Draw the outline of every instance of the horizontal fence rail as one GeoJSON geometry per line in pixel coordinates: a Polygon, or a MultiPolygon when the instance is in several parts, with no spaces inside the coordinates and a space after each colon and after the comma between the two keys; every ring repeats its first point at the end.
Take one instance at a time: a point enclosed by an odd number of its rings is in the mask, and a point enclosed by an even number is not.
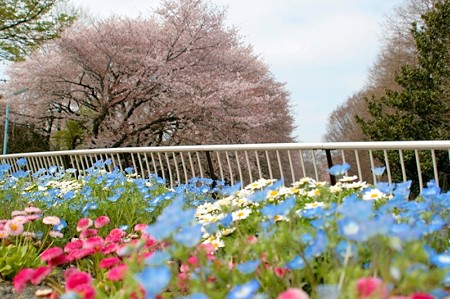
{"type": "Polygon", "coordinates": [[[1,155],[1,162],[12,165],[11,172],[19,170],[16,162],[19,157],[27,160],[27,170],[33,172],[53,166],[77,169],[80,174],[100,160],[111,160],[108,170],[116,168],[123,170],[130,166],[138,176],[145,177],[155,174],[165,179],[170,188],[183,183],[194,177],[205,177],[224,180],[231,184],[241,181],[245,185],[260,178],[285,179],[286,185],[305,177],[310,177],[320,181],[328,181],[334,185],[336,179],[328,174],[327,169],[335,164],[350,163],[351,169],[345,174],[349,176],[356,175],[360,179],[373,184],[377,181],[398,182],[412,180],[421,191],[428,180],[434,179],[443,189],[447,189],[449,174],[450,141],[416,141],[394,142],[383,142],[305,143],[250,144],[226,145],[212,145],[116,148],[27,153],[1,155]],[[387,167],[382,177],[377,177],[370,169],[379,166],[387,167]]]}

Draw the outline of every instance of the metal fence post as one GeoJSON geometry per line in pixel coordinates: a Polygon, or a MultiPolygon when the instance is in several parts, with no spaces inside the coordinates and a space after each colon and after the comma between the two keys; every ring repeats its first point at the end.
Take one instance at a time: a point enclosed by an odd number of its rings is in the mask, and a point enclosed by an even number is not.
{"type": "MultiPolygon", "coordinates": [[[[328,168],[330,168],[334,165],[333,164],[331,153],[331,150],[329,149],[327,149],[325,150],[326,154],[328,168]]],[[[336,183],[336,179],[334,175],[329,174],[330,179],[330,183],[331,185],[335,185],[336,183]]]]}

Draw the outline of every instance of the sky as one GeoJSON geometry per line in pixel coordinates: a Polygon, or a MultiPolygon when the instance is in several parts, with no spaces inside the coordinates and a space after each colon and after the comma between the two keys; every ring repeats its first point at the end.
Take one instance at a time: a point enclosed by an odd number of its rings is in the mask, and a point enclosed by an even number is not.
{"type": "MultiPolygon", "coordinates": [[[[373,65],[379,52],[382,40],[382,24],[390,13],[404,1],[400,0],[208,0],[218,6],[227,8],[227,22],[237,27],[242,37],[242,41],[253,46],[254,50],[267,65],[277,81],[284,82],[289,93],[296,127],[294,134],[298,142],[321,142],[326,130],[328,115],[349,97],[363,88],[367,81],[369,68],[373,65]]],[[[160,0],[71,0],[72,5],[82,8],[92,16],[100,18],[116,15],[122,15],[132,17],[151,15],[154,8],[160,5],[160,0]]]]}

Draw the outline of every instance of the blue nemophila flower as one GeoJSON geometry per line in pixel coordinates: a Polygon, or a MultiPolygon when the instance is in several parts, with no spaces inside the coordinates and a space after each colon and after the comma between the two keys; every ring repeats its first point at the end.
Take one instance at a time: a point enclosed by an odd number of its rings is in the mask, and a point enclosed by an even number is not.
{"type": "Polygon", "coordinates": [[[132,174],[134,170],[133,167],[128,167],[123,170],[128,174],[132,174]]]}
{"type": "Polygon", "coordinates": [[[449,287],[450,287],[450,271],[448,271],[442,282],[444,286],[449,287]]]}
{"type": "Polygon", "coordinates": [[[343,264],[345,260],[345,257],[349,258],[349,260],[356,262],[358,258],[358,249],[356,245],[346,241],[340,241],[337,245],[334,250],[338,257],[341,264],[343,264]]]}
{"type": "Polygon", "coordinates": [[[339,211],[341,214],[349,218],[354,219],[359,221],[363,221],[369,219],[373,214],[373,201],[364,201],[352,196],[348,196],[350,197],[345,198],[342,205],[340,206],[339,211]]]}
{"type": "Polygon", "coordinates": [[[58,167],[54,165],[50,166],[48,169],[48,173],[52,174],[56,172],[58,169],[58,167]]]}
{"type": "Polygon", "coordinates": [[[55,231],[59,231],[61,232],[66,226],[67,228],[67,223],[64,219],[60,219],[60,223],[57,225],[53,226],[53,230],[55,231]]]}
{"type": "Polygon", "coordinates": [[[222,194],[226,196],[228,196],[234,194],[240,190],[241,190],[242,182],[238,182],[232,186],[224,186],[221,191],[222,194]]]}
{"type": "Polygon", "coordinates": [[[23,167],[27,165],[27,160],[25,158],[21,158],[16,161],[16,165],[20,167],[23,167]]]}
{"type": "Polygon", "coordinates": [[[239,271],[244,274],[250,274],[254,272],[257,268],[259,266],[260,262],[259,260],[251,260],[253,261],[248,261],[244,263],[236,265],[236,269],[239,271]]]}
{"type": "Polygon", "coordinates": [[[261,212],[264,216],[272,218],[278,215],[280,215],[284,216],[288,215],[291,209],[295,206],[295,202],[296,200],[295,196],[292,196],[282,202],[278,204],[269,204],[265,206],[261,209],[261,212]]]}
{"type": "Polygon", "coordinates": [[[145,264],[148,266],[158,266],[163,265],[171,259],[171,255],[168,252],[164,251],[157,250],[151,255],[145,259],[145,264]]]}
{"type": "Polygon", "coordinates": [[[305,267],[305,263],[303,258],[300,256],[296,255],[295,257],[286,264],[286,267],[291,270],[300,270],[304,268],[305,267]]]}
{"type": "Polygon", "coordinates": [[[134,275],[135,279],[146,292],[146,298],[152,298],[161,293],[165,289],[167,285],[170,281],[172,274],[169,267],[165,265],[161,266],[155,267],[147,267],[141,272],[134,275]]]}
{"type": "Polygon", "coordinates": [[[446,253],[436,254],[432,255],[430,258],[431,263],[435,265],[440,268],[450,268],[450,253],[448,252],[444,252],[446,253]]]}
{"type": "Polygon", "coordinates": [[[11,168],[12,167],[8,164],[1,164],[0,167],[0,172],[5,173],[3,172],[8,172],[11,168]]]}
{"type": "Polygon", "coordinates": [[[13,177],[17,179],[23,178],[27,177],[28,174],[29,173],[21,169],[17,171],[12,174],[13,177]]]}
{"type": "Polygon", "coordinates": [[[201,231],[202,225],[198,223],[193,225],[182,227],[174,236],[175,241],[187,247],[193,247],[197,245],[200,241],[202,236],[202,229],[201,231]]]}
{"type": "Polygon", "coordinates": [[[328,173],[334,176],[340,176],[345,174],[350,168],[351,167],[350,164],[346,163],[342,163],[344,164],[337,164],[333,166],[328,169],[328,173]]]}
{"type": "Polygon", "coordinates": [[[377,176],[381,176],[384,172],[386,168],[387,167],[382,166],[378,166],[380,167],[372,167],[371,169],[373,173],[377,176]]]}
{"type": "Polygon", "coordinates": [[[322,254],[326,249],[328,242],[326,234],[323,230],[318,230],[320,231],[317,231],[316,237],[311,244],[306,247],[305,250],[305,257],[308,261],[309,260],[314,257],[316,257],[322,254]]]}
{"type": "Polygon", "coordinates": [[[220,220],[220,223],[226,228],[228,228],[233,222],[233,220],[232,213],[227,213],[225,217],[220,220]]]}
{"type": "Polygon", "coordinates": [[[68,200],[72,199],[75,195],[75,191],[74,190],[70,190],[64,194],[63,198],[64,200],[68,200]]]}
{"type": "Polygon", "coordinates": [[[338,227],[338,229],[341,235],[345,237],[346,239],[356,241],[364,241],[367,239],[361,227],[360,223],[354,220],[349,218],[344,218],[346,219],[341,219],[337,221],[338,227]]]}
{"type": "Polygon", "coordinates": [[[226,299],[249,299],[253,298],[255,294],[258,290],[260,286],[258,281],[256,279],[244,284],[234,286],[231,290],[227,295],[226,299]]]}

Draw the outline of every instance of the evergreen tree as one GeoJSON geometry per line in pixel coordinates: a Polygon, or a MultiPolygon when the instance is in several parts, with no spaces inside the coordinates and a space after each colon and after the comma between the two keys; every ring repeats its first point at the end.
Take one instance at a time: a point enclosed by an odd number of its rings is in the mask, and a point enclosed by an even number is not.
{"type": "MultiPolygon", "coordinates": [[[[417,65],[404,65],[395,80],[401,88],[397,90],[386,90],[386,95],[378,99],[374,97],[368,101],[369,112],[371,117],[367,120],[357,116],[357,120],[368,140],[382,141],[395,140],[399,141],[414,140],[448,140],[450,136],[450,49],[450,1],[438,1],[429,11],[422,16],[422,22],[413,24],[412,32],[416,43],[417,53],[417,65]]],[[[430,161],[425,170],[424,180],[432,177],[431,155],[427,153],[421,153],[420,161],[430,161]]],[[[406,153],[405,160],[409,171],[417,173],[414,153],[406,153]]],[[[444,163],[448,165],[448,154],[438,157],[438,163],[444,163]]]]}

